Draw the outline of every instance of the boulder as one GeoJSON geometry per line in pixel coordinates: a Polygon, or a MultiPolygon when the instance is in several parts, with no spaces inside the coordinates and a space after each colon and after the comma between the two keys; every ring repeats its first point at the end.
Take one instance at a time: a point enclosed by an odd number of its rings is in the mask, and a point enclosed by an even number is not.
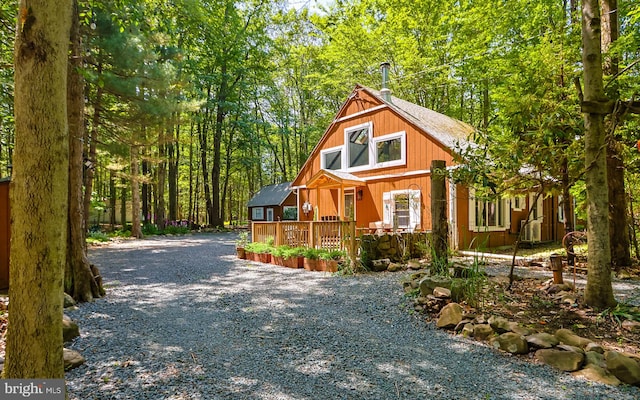
{"type": "Polygon", "coordinates": [[[607,369],[621,381],[628,384],[636,386],[640,386],[640,366],[636,361],[631,358],[614,351],[609,351],[605,353],[607,369]]]}
{"type": "Polygon", "coordinates": [[[516,334],[512,332],[508,332],[502,334],[494,339],[492,343],[495,348],[508,352],[512,354],[527,354],[529,350],[528,345],[525,339],[520,335],[516,334]]]}
{"type": "Polygon", "coordinates": [[[542,349],[547,349],[555,347],[559,344],[559,340],[555,336],[545,332],[541,332],[526,336],[526,341],[534,347],[542,349]]]}
{"type": "Polygon", "coordinates": [[[585,365],[589,366],[592,365],[596,366],[600,368],[605,369],[606,367],[606,362],[603,354],[593,351],[589,351],[585,352],[585,365]]]}
{"type": "Polygon", "coordinates": [[[63,339],[64,343],[72,341],[76,337],[80,336],[79,329],[78,325],[68,316],[65,314],[63,314],[63,319],[62,323],[63,327],[63,339]]]}
{"type": "Polygon", "coordinates": [[[73,369],[85,363],[84,357],[78,352],[74,350],[63,348],[64,367],[65,371],[73,369]]]}
{"type": "Polygon", "coordinates": [[[439,328],[453,328],[459,324],[462,320],[462,308],[459,304],[455,303],[448,304],[441,310],[440,315],[435,325],[439,328]]]}
{"type": "Polygon", "coordinates": [[[472,323],[468,323],[466,324],[465,324],[461,331],[461,333],[463,337],[467,337],[474,336],[474,326],[472,323]]]}
{"type": "Polygon", "coordinates": [[[600,354],[604,354],[605,350],[604,349],[600,344],[592,342],[592,343],[587,344],[584,349],[585,352],[595,352],[600,354]]]}
{"type": "Polygon", "coordinates": [[[485,340],[490,336],[494,334],[494,332],[492,328],[487,324],[478,324],[473,326],[473,336],[478,340],[485,340]]]}
{"type": "Polygon", "coordinates": [[[567,371],[571,372],[580,369],[585,358],[583,354],[555,349],[541,349],[535,352],[535,358],[541,362],[563,371],[567,371]]]}
{"type": "Polygon", "coordinates": [[[76,305],[76,302],[70,294],[64,293],[64,300],[63,307],[66,308],[72,307],[76,305]]]}
{"type": "Polygon", "coordinates": [[[425,296],[432,293],[436,287],[440,287],[450,289],[452,280],[449,278],[441,276],[426,276],[420,281],[419,285],[421,294],[425,296]]]}
{"type": "Polygon", "coordinates": [[[388,267],[390,263],[390,259],[386,258],[384,259],[372,260],[372,270],[378,272],[387,270],[388,267]]]}
{"type": "Polygon", "coordinates": [[[437,298],[445,299],[451,297],[451,290],[446,288],[440,287],[436,287],[433,291],[433,295],[437,298]]]}
{"type": "Polygon", "coordinates": [[[510,332],[513,325],[510,321],[503,317],[495,316],[491,316],[487,321],[491,327],[494,331],[500,334],[507,332],[510,332]]]}
{"type": "Polygon", "coordinates": [[[596,365],[588,365],[585,368],[571,373],[576,377],[581,377],[591,381],[614,386],[618,386],[621,382],[621,381],[608,371],[596,365]]]}
{"type": "Polygon", "coordinates": [[[567,345],[565,344],[560,344],[556,347],[561,350],[570,351],[578,353],[583,354],[585,353],[583,349],[579,347],[567,345]]]}
{"type": "Polygon", "coordinates": [[[555,335],[560,342],[569,345],[582,348],[584,349],[588,344],[592,342],[590,339],[584,338],[577,335],[569,329],[563,329],[565,328],[556,330],[555,335]]]}
{"type": "Polygon", "coordinates": [[[404,269],[404,267],[402,264],[398,263],[390,263],[388,267],[387,266],[387,270],[391,272],[395,272],[400,271],[404,269]]]}
{"type": "Polygon", "coordinates": [[[511,331],[525,337],[533,334],[536,332],[531,329],[523,327],[514,322],[515,325],[511,327],[511,331]]]}

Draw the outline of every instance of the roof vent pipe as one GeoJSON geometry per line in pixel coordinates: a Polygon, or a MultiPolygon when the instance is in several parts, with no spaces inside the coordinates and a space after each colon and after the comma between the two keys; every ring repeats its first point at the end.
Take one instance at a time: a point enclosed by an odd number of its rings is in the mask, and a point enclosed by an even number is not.
{"type": "Polygon", "coordinates": [[[388,81],[389,77],[389,73],[390,63],[388,62],[383,62],[380,66],[382,74],[382,88],[380,92],[383,99],[388,102],[391,102],[391,91],[387,86],[388,81]]]}

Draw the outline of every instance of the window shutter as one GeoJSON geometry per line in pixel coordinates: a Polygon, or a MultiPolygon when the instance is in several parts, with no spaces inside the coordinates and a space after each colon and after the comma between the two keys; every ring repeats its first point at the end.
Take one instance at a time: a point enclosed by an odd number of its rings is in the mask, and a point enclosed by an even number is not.
{"type": "Polygon", "coordinates": [[[393,203],[391,192],[384,192],[383,195],[383,223],[386,224],[391,224],[392,219],[392,215],[393,203]]]}
{"type": "Polygon", "coordinates": [[[410,220],[409,227],[412,231],[421,225],[421,190],[408,190],[409,202],[409,212],[410,220]]]}

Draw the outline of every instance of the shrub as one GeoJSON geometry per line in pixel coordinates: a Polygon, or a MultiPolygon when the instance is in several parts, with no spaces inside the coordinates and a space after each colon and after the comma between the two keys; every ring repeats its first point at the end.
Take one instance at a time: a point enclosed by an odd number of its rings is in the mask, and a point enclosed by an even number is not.
{"type": "Polygon", "coordinates": [[[87,243],[93,243],[106,242],[110,241],[110,237],[105,233],[101,232],[90,232],[86,240],[87,243]]]}

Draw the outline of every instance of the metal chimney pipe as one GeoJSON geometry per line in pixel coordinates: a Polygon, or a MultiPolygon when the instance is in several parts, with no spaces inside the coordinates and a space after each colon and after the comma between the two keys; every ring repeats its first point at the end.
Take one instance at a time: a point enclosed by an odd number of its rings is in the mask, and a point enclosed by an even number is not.
{"type": "Polygon", "coordinates": [[[382,88],[380,92],[383,99],[388,102],[391,102],[391,91],[387,86],[388,81],[389,77],[389,73],[390,63],[388,62],[383,62],[380,66],[382,74],[382,88]]]}

